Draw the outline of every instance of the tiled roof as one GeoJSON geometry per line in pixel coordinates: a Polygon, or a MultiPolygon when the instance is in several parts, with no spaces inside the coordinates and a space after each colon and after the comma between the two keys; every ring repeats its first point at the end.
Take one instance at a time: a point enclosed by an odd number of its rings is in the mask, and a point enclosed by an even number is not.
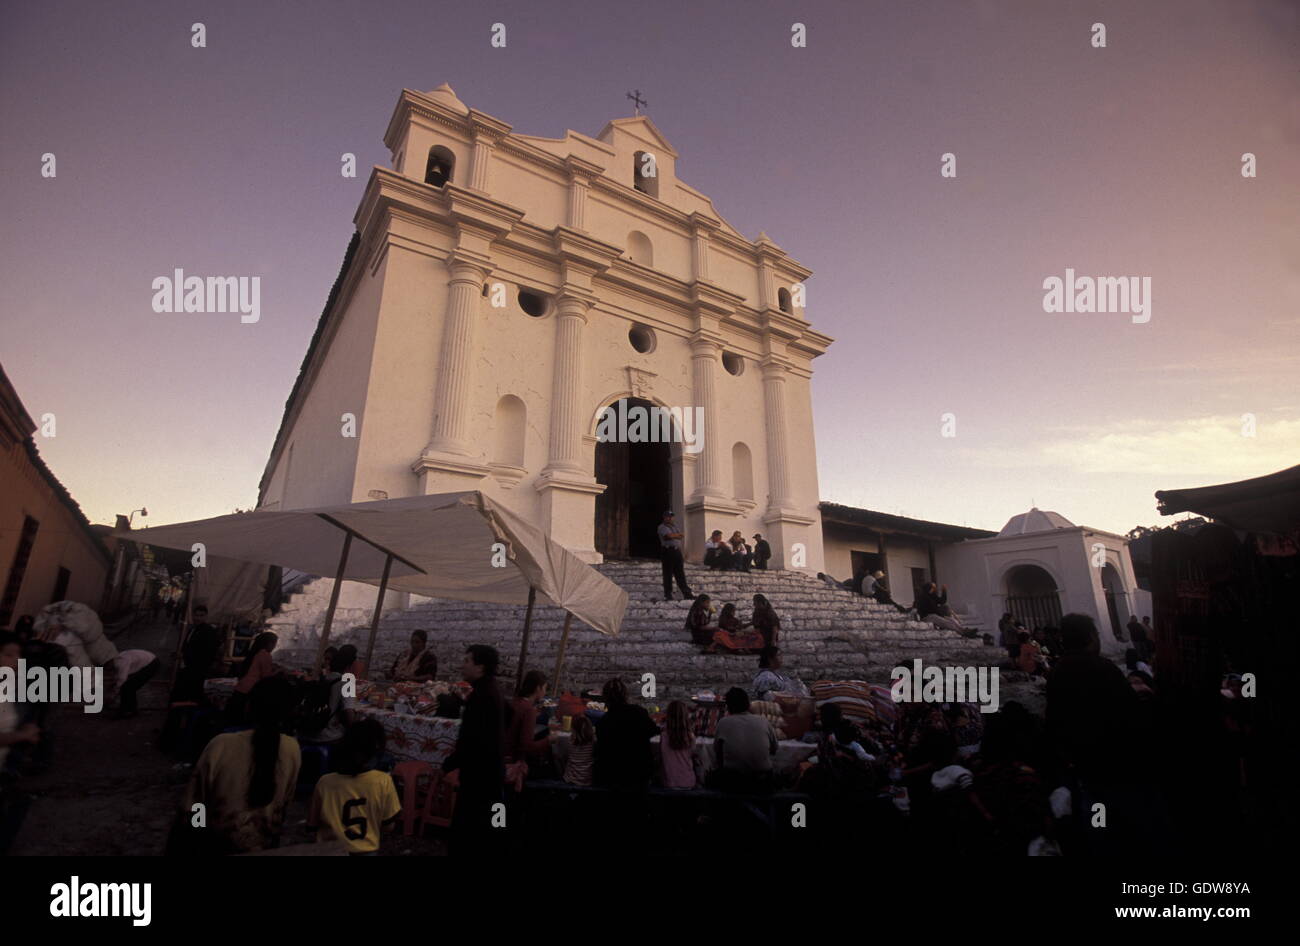
{"type": "Polygon", "coordinates": [[[902,533],[910,533],[935,538],[953,540],[987,538],[997,534],[991,531],[888,514],[881,512],[827,502],[821,502],[820,507],[824,523],[863,526],[888,529],[902,533]]]}

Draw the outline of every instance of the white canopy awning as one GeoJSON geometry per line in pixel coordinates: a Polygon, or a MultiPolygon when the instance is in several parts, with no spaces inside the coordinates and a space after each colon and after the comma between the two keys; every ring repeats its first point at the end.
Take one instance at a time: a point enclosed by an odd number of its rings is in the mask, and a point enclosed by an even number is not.
{"type": "Polygon", "coordinates": [[[157,546],[189,551],[200,542],[208,555],[295,569],[312,575],[335,576],[346,535],[353,535],[343,579],[380,585],[387,559],[392,556],[388,588],[432,597],[513,604],[527,604],[531,586],[542,603],[561,607],[603,634],[616,635],[627,607],[627,592],[535,527],[476,490],[309,509],[258,511],[138,530],[114,531],[116,537],[157,546]],[[494,550],[497,542],[505,545],[504,568],[494,550]]]}

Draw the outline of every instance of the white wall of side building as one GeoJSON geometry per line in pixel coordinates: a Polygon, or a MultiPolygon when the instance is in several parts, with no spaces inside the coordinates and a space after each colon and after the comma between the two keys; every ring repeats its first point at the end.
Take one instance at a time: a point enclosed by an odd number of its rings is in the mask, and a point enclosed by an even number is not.
{"type": "MultiPolygon", "coordinates": [[[[977,616],[985,627],[994,627],[1005,609],[1006,576],[1021,564],[1042,567],[1053,579],[1059,592],[1061,612],[1089,614],[1097,624],[1103,652],[1110,654],[1122,653],[1123,646],[1111,633],[1100,569],[1094,563],[1094,544],[1103,546],[1103,561],[1115,566],[1124,591],[1130,595],[1137,584],[1124,538],[1080,527],[1038,533],[973,540],[941,546],[936,550],[938,571],[950,588],[949,601],[955,609],[977,616]]],[[[1121,625],[1127,620],[1128,612],[1123,604],[1120,609],[1121,625]]]]}

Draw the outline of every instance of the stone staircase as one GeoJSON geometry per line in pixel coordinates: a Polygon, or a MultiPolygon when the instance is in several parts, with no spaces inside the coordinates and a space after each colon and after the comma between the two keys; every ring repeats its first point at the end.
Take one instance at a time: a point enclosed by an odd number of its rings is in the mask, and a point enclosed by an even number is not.
{"type": "MultiPolygon", "coordinates": [[[[691,589],[711,595],[716,608],[733,601],[743,621],[749,618],[754,593],[766,594],[782,620],[781,644],[785,670],[809,682],[820,679],[860,679],[887,684],[892,667],[920,658],[929,665],[994,666],[1003,655],[999,649],[908,618],[894,609],[828,585],[800,571],[715,572],[698,565],[686,565],[691,589]]],[[[663,600],[660,563],[649,560],[604,562],[598,569],[629,592],[629,605],[619,637],[605,637],[575,619],[567,646],[565,689],[598,688],[610,676],[621,675],[631,688],[646,672],[655,674],[658,699],[690,696],[701,689],[723,692],[731,685],[748,685],[757,669],[756,656],[703,655],[683,630],[689,602],[663,600]]],[[[440,662],[440,677],[455,675],[467,645],[490,642],[502,653],[502,676],[513,680],[520,646],[525,607],[416,598],[408,608],[386,610],[382,616],[372,664],[379,675],[406,645],[411,631],[423,627],[440,662]]],[[[318,578],[292,597],[267,628],[281,635],[276,661],[291,666],[306,666],[313,660],[332,580],[318,578]]],[[[527,665],[552,675],[565,616],[559,608],[535,608],[527,665]]],[[[371,611],[357,594],[345,594],[334,622],[333,642],[355,644],[364,656],[371,611]]]]}

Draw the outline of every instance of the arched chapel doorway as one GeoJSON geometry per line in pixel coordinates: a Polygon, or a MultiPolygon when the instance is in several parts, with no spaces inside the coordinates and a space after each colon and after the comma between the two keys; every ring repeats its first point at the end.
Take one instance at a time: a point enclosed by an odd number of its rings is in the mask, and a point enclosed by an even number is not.
{"type": "Polygon", "coordinates": [[[1005,576],[1006,610],[1032,630],[1038,627],[1059,626],[1062,614],[1059,591],[1051,574],[1038,565],[1026,564],[1011,569],[1005,576]]]}
{"type": "MultiPolygon", "coordinates": [[[[596,548],[607,560],[634,557],[659,557],[657,529],[665,509],[672,508],[671,443],[661,440],[610,438],[596,442],[594,472],[597,481],[607,488],[596,497],[594,538],[596,548]]],[[[655,408],[651,402],[638,398],[625,398],[622,402],[630,414],[634,408],[641,408],[651,417],[655,408]]],[[[684,520],[683,510],[677,509],[679,526],[684,520]]],[[[610,406],[621,411],[620,401],[610,406]]]]}

